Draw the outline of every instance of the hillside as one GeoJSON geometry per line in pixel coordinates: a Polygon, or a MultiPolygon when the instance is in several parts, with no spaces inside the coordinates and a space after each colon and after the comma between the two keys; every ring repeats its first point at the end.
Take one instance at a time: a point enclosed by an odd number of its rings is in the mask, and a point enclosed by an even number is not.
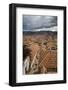
{"type": "Polygon", "coordinates": [[[31,50],[29,57],[30,57],[30,67],[28,73],[25,74],[33,74],[48,73],[56,73],[57,71],[57,32],[55,31],[56,32],[50,31],[37,31],[35,32],[23,32],[23,40],[24,40],[23,44],[27,46],[27,49],[28,47],[30,51],[31,50]]]}

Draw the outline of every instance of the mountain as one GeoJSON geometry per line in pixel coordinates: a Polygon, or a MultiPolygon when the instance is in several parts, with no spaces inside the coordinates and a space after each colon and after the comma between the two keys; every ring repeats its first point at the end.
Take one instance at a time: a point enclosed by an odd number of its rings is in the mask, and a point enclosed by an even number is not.
{"type": "Polygon", "coordinates": [[[57,31],[24,31],[23,34],[26,35],[56,35],[57,33],[57,31]]]}

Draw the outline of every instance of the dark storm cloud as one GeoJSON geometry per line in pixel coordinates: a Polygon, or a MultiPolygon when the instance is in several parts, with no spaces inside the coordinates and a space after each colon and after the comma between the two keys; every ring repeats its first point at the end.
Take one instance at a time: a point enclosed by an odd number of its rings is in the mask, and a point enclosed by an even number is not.
{"type": "Polygon", "coordinates": [[[55,16],[39,16],[27,15],[23,15],[23,29],[26,30],[30,30],[40,28],[49,28],[55,26],[57,26],[57,17],[55,16]]]}

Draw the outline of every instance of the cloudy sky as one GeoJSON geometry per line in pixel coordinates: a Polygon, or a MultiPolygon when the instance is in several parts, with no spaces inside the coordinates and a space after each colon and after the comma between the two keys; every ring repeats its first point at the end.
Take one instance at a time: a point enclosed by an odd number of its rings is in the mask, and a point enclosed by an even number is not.
{"type": "Polygon", "coordinates": [[[23,15],[23,30],[25,31],[29,30],[27,31],[40,30],[46,30],[44,31],[48,30],[52,30],[52,27],[55,31],[57,28],[57,17],[55,16],[44,16],[30,15],[23,15]]]}

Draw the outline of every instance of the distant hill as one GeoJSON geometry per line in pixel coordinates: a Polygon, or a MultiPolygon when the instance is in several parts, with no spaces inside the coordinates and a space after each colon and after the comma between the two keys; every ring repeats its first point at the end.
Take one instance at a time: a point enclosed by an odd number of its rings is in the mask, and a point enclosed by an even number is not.
{"type": "Polygon", "coordinates": [[[57,31],[23,31],[23,34],[26,35],[57,35],[57,31]]]}

